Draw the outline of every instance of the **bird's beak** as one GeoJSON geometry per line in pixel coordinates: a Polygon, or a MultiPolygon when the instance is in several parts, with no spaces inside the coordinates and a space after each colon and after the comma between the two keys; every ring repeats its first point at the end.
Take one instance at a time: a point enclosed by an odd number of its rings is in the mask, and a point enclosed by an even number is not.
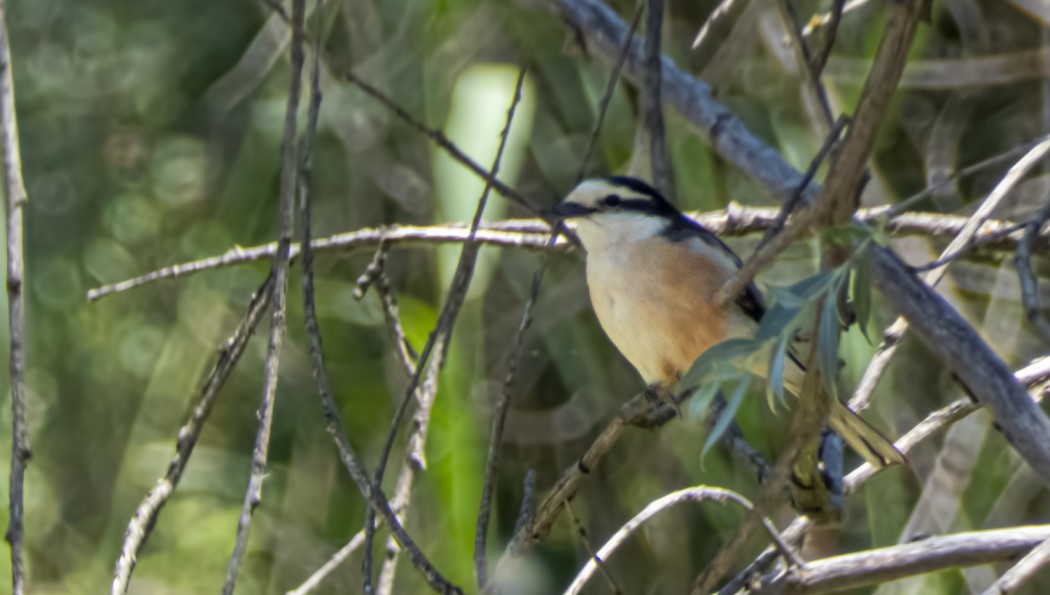
{"type": "Polygon", "coordinates": [[[565,201],[551,208],[549,212],[556,217],[564,219],[587,216],[595,212],[596,209],[575,202],[565,201]]]}

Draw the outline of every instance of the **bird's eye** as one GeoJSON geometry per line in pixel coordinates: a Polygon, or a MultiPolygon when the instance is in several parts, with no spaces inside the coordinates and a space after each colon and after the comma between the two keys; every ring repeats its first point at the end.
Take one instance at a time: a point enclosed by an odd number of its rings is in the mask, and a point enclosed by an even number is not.
{"type": "Polygon", "coordinates": [[[621,197],[615,194],[612,194],[605,197],[602,201],[602,205],[609,207],[618,207],[621,203],[621,197]]]}

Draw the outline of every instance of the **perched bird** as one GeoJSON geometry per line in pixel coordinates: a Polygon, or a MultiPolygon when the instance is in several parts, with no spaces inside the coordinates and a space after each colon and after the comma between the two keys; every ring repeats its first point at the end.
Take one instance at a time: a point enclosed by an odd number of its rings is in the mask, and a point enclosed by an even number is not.
{"type": "MultiPolygon", "coordinates": [[[[576,232],[586,251],[586,274],[592,304],[599,321],[609,338],[649,385],[673,386],[703,352],[726,339],[752,336],[765,312],[762,295],[752,282],[736,298],[719,307],[712,296],[742,264],[732,250],[705,228],[687,217],[651,186],[635,178],[617,176],[584,181],[552,210],[557,217],[576,220],[576,232]]],[[[879,432],[842,403],[833,397],[828,423],[852,449],[877,468],[904,462],[903,455],[879,432]]],[[[806,369],[792,353],[784,369],[785,387],[797,396],[801,391],[806,369]]]]}

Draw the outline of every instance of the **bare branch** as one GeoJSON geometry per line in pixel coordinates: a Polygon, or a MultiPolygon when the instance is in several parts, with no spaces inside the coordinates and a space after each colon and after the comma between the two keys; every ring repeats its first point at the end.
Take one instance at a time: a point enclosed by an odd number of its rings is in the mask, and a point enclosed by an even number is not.
{"type": "Polygon", "coordinates": [[[1046,539],[1030,551],[1015,565],[1005,573],[992,585],[985,591],[983,595],[1002,595],[1014,592],[1050,562],[1050,534],[1046,539]]]}
{"type": "Polygon", "coordinates": [[[748,4],[748,0],[722,0],[716,8],[712,11],[699,31],[692,44],[693,50],[703,50],[708,39],[712,37],[714,31],[728,29],[731,24],[741,14],[748,4]]]}
{"type": "MultiPolygon", "coordinates": [[[[750,512],[755,509],[747,499],[733,491],[717,487],[695,486],[668,494],[650,503],[608,539],[596,555],[588,561],[565,591],[565,595],[575,595],[579,593],[598,567],[598,563],[608,560],[609,556],[636,530],[647,521],[658,514],[676,505],[688,502],[714,501],[720,503],[733,503],[750,512]]],[[[782,541],[776,529],[769,519],[763,519],[762,523],[780,552],[795,565],[802,567],[806,565],[792,548],[782,541]]]]}
{"type": "Polygon", "coordinates": [[[139,505],[126,530],[120,556],[115,566],[114,577],[110,591],[111,595],[122,595],[126,592],[140,549],[152,531],[160,511],[176,489],[219,392],[240,359],[253,332],[270,305],[274,278],[271,273],[255,293],[244,317],[218,354],[217,360],[200,390],[191,417],[178,431],[174,455],[165,474],[150,491],[139,505]]]}
{"type": "MultiPolygon", "coordinates": [[[[394,226],[361,229],[312,240],[312,247],[316,253],[339,252],[377,248],[380,243],[405,248],[447,243],[462,243],[470,236],[469,228],[461,224],[444,224],[431,226],[394,226]]],[[[121,282],[92,289],[87,298],[94,300],[160,281],[185,277],[204,271],[274,258],[276,251],[276,242],[249,247],[235,247],[220,255],[170,266],[121,282]]],[[[736,237],[767,230],[780,224],[782,209],[744,206],[733,203],[726,210],[688,214],[715,234],[727,237],[736,237]]],[[[483,224],[474,236],[479,244],[538,251],[546,249],[551,238],[548,223],[535,219],[512,219],[483,224]]],[[[969,218],[925,212],[896,214],[886,222],[886,233],[897,236],[925,236],[936,239],[953,238],[959,234],[969,218]]],[[[988,220],[977,230],[975,245],[987,250],[1014,251],[1024,235],[1013,221],[988,220]]],[[[889,209],[885,207],[858,210],[857,219],[862,222],[874,222],[884,217],[889,209]]],[[[1050,231],[1042,231],[1036,240],[1036,252],[1042,254],[1050,253],[1050,231]]],[[[566,250],[571,244],[561,236],[555,244],[554,249],[566,250]]],[[[293,261],[299,257],[300,244],[293,244],[290,251],[293,261]]]]}
{"type": "Polygon", "coordinates": [[[286,307],[290,248],[293,232],[294,213],[298,174],[297,114],[300,96],[303,61],[303,24],[306,0],[292,0],[291,76],[284,124],[277,254],[272,266],[274,279],[273,306],[265,364],[262,401],[258,411],[258,428],[252,456],[251,472],[238,524],[235,546],[229,562],[223,586],[223,595],[232,595],[243,556],[246,550],[253,513],[261,501],[276,394],[281,344],[286,330],[286,307]]]}
{"type": "Polygon", "coordinates": [[[970,532],[929,538],[900,545],[812,561],[803,567],[792,568],[780,573],[755,593],[765,595],[788,593],[811,594],[843,590],[954,567],[977,565],[1009,560],[1026,552],[1050,537],[1050,524],[1041,526],[970,532]]]}
{"type": "Polygon", "coordinates": [[[9,317],[9,363],[12,421],[12,444],[9,489],[9,523],[5,538],[11,546],[12,594],[21,595],[25,592],[26,581],[23,551],[24,477],[31,454],[28,432],[26,370],[26,344],[23,235],[23,215],[27,197],[22,173],[21,154],[18,132],[10,47],[7,25],[6,2],[0,5],[0,144],[2,148],[3,170],[6,204],[7,269],[6,277],[9,317]]]}

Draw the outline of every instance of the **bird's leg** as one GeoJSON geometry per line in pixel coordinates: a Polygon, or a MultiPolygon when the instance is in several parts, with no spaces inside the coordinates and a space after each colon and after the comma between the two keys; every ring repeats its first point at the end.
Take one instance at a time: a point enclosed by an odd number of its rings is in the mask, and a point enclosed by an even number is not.
{"type": "Polygon", "coordinates": [[[672,409],[677,417],[681,418],[682,416],[678,403],[677,395],[673,393],[673,384],[663,383],[651,383],[645,390],[646,399],[651,403],[664,406],[668,406],[672,409]]]}

